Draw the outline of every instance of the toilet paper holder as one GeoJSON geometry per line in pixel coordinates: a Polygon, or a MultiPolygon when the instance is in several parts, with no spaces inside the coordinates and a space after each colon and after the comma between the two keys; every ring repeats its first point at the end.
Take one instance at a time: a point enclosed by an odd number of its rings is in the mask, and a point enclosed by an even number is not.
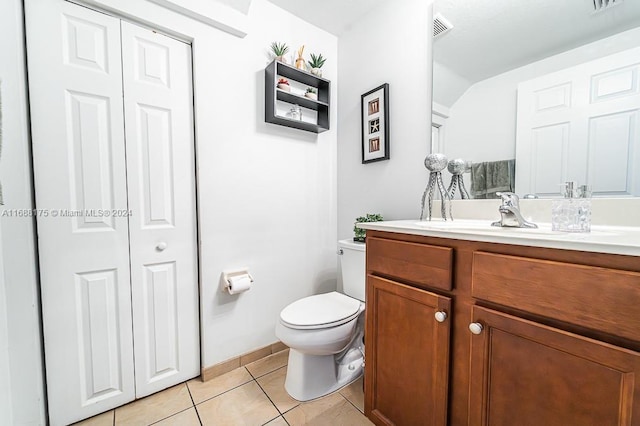
{"type": "Polygon", "coordinates": [[[229,286],[230,286],[231,278],[245,275],[249,278],[252,283],[254,282],[253,276],[249,273],[248,268],[240,268],[232,270],[226,270],[222,272],[223,287],[222,290],[224,292],[228,292],[229,286]]]}

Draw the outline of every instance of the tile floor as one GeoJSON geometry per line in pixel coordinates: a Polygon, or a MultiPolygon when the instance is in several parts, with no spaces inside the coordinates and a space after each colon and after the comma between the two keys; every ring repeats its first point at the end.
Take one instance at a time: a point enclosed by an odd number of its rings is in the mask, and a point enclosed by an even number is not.
{"type": "Polygon", "coordinates": [[[209,425],[267,425],[271,426],[302,425],[369,425],[373,424],[362,414],[364,407],[364,397],[362,387],[362,378],[337,392],[310,402],[301,403],[289,397],[284,388],[288,349],[254,362],[204,383],[197,378],[76,424],[84,426],[143,425],[174,426],[209,425]]]}

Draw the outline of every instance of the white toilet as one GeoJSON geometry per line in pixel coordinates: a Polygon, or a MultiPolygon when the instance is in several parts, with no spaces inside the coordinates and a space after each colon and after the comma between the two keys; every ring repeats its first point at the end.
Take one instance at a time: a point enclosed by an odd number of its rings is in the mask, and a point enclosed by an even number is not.
{"type": "Polygon", "coordinates": [[[307,297],[294,302],[283,309],[276,327],[276,336],[290,348],[285,387],[290,396],[300,401],[306,401],[326,395],[352,382],[362,375],[364,366],[364,351],[365,245],[348,240],[340,240],[338,244],[340,254],[344,293],[333,292],[307,297]]]}

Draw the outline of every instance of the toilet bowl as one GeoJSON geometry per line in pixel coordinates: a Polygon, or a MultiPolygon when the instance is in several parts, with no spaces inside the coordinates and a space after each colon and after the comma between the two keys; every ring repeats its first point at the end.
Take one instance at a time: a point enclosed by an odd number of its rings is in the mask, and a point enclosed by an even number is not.
{"type": "Polygon", "coordinates": [[[364,244],[342,239],[339,243],[343,281],[344,294],[335,291],[307,297],[294,302],[283,309],[276,327],[276,335],[290,350],[285,383],[285,388],[291,397],[300,401],[306,401],[323,396],[335,391],[359,378],[363,374],[364,362],[364,315],[365,267],[364,244]]]}

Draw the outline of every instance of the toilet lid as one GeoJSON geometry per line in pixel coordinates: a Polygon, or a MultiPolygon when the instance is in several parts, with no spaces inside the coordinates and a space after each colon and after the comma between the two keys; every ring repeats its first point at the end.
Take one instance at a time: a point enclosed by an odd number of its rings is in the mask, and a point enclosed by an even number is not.
{"type": "Polygon", "coordinates": [[[359,313],[361,301],[337,292],[331,292],[304,298],[292,303],[283,309],[280,315],[282,321],[294,328],[316,328],[319,326],[331,326],[346,322],[359,313]]]}

